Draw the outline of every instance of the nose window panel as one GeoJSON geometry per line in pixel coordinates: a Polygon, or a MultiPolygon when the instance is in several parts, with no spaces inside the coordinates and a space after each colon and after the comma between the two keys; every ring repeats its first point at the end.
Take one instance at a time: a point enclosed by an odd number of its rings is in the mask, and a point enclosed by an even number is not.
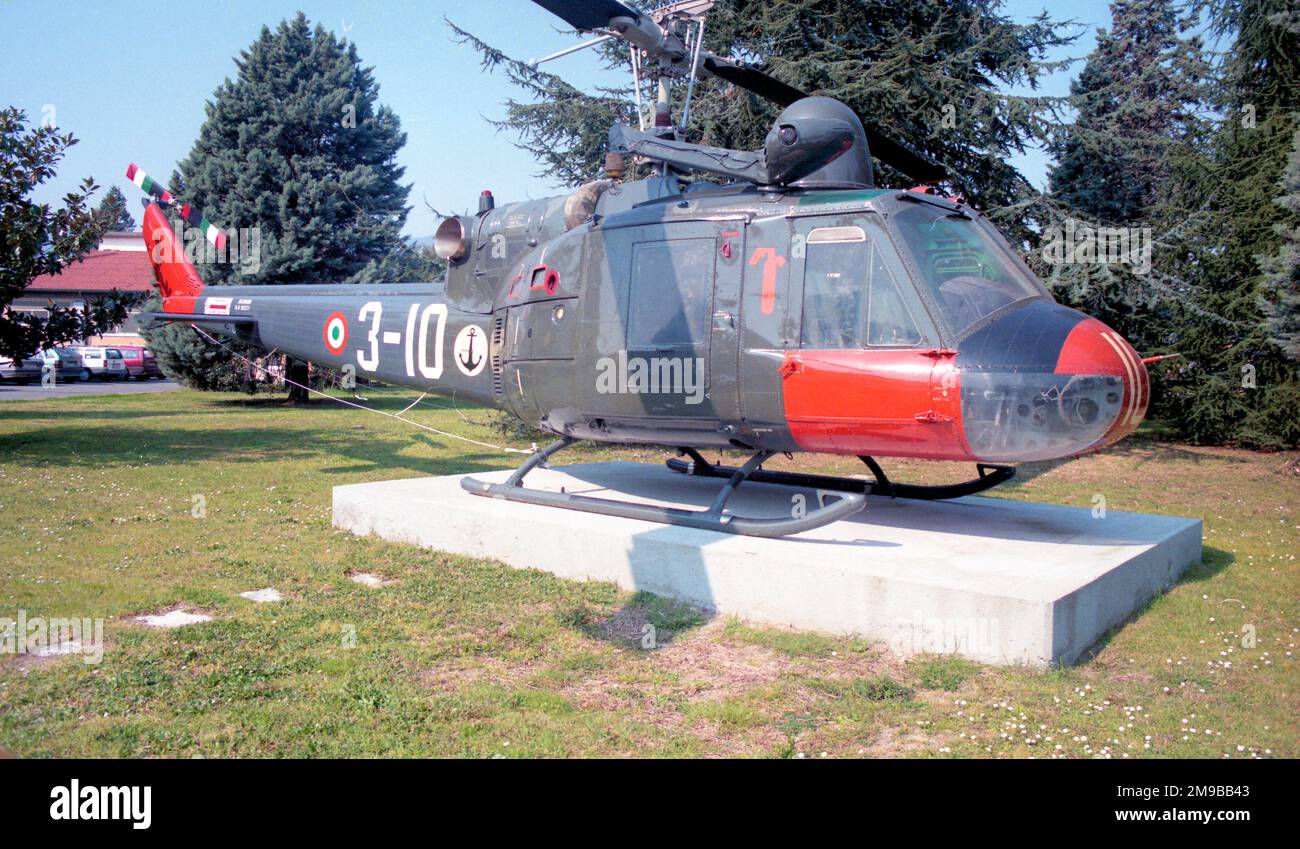
{"type": "Polygon", "coordinates": [[[963,429],[973,455],[984,462],[1025,461],[1049,459],[1083,452],[1101,441],[1124,409],[1125,387],[1117,376],[1049,373],[963,372],[961,379],[963,429]]]}

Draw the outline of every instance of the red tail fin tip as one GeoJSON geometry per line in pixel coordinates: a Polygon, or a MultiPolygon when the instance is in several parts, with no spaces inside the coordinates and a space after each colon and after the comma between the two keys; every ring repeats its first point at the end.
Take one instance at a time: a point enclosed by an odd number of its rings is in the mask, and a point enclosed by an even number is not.
{"type": "MultiPolygon", "coordinates": [[[[190,298],[198,296],[203,292],[204,284],[197,270],[187,256],[163,210],[157,203],[151,203],[146,207],[144,215],[143,236],[155,277],[164,299],[179,296],[190,298]]],[[[167,311],[166,302],[163,309],[167,311]]]]}

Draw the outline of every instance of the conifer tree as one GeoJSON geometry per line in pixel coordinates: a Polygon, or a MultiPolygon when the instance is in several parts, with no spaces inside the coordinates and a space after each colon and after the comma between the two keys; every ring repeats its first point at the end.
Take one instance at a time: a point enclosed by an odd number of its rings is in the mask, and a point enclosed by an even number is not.
{"type": "Polygon", "coordinates": [[[1300,363],[1300,128],[1294,137],[1288,165],[1281,182],[1281,193],[1274,201],[1282,210],[1281,219],[1273,226],[1282,241],[1276,252],[1260,258],[1260,266],[1263,273],[1261,281],[1260,307],[1265,317],[1265,324],[1270,337],[1292,362],[1300,363]]]}
{"type": "Polygon", "coordinates": [[[1054,197],[1094,222],[1113,224],[1149,219],[1170,178],[1170,148],[1196,137],[1201,125],[1196,110],[1203,97],[1202,83],[1209,71],[1199,36],[1186,34],[1195,21],[1182,13],[1174,0],[1119,0],[1111,4],[1112,26],[1098,31],[1096,45],[1071,88],[1071,104],[1078,115],[1053,141],[1051,149],[1058,160],[1048,179],[1054,197]]]}
{"type": "Polygon", "coordinates": [[[1030,262],[1061,299],[1112,325],[1142,350],[1161,348],[1169,339],[1171,326],[1180,322],[1174,302],[1185,295],[1186,285],[1170,285],[1170,278],[1183,274],[1183,260],[1164,237],[1188,217],[1180,174],[1194,162],[1202,167],[1208,124],[1203,116],[1210,65],[1196,26],[1198,18],[1173,0],[1117,0],[1111,4],[1112,24],[1098,31],[1096,45],[1070,89],[1074,120],[1056,133],[1048,147],[1057,160],[1049,175],[1049,194],[1039,200],[1047,241],[1058,237],[1072,221],[1077,229],[1122,227],[1137,239],[1151,238],[1151,263],[1047,263],[1040,252],[1029,256],[1030,262]]]}
{"type": "MultiPolygon", "coordinates": [[[[245,285],[305,282],[398,282],[429,272],[399,235],[406,220],[409,186],[400,183],[404,170],[395,159],[406,138],[392,109],[378,104],[378,86],[370,69],[362,65],[355,46],[299,15],[271,29],[264,27],[258,39],[236,59],[238,75],[217,87],[195,145],[171,180],[171,188],[246,248],[250,242],[235,237],[254,228],[259,236],[256,260],[204,262],[199,269],[207,285],[245,285]]],[[[165,368],[196,387],[213,388],[238,385],[244,373],[228,356],[213,354],[188,328],[166,327],[148,332],[165,368]]],[[[305,384],[306,367],[298,363],[289,377],[305,384]]]]}
{"type": "Polygon", "coordinates": [[[133,231],[137,229],[137,225],[129,210],[126,195],[115,185],[109,188],[97,209],[97,214],[106,222],[108,231],[133,231]]]}
{"type": "Polygon", "coordinates": [[[1300,444],[1300,380],[1295,362],[1287,360],[1288,328],[1296,328],[1294,235],[1300,224],[1292,172],[1300,120],[1300,15],[1289,0],[1211,0],[1207,4],[1214,34],[1230,42],[1220,68],[1215,105],[1222,117],[1211,141],[1206,164],[1186,182],[1184,208],[1194,211],[1175,245],[1189,285],[1171,347],[1184,354],[1184,362],[1173,368],[1161,411],[1188,438],[1208,442],[1231,442],[1252,447],[1286,448],[1300,444]]]}

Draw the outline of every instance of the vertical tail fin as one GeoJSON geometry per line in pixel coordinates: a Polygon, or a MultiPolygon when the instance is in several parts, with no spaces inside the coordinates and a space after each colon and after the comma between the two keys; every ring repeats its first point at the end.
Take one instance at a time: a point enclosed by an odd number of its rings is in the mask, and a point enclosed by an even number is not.
{"type": "MultiPolygon", "coordinates": [[[[164,300],[178,296],[192,298],[200,296],[204,288],[203,282],[196,268],[188,258],[162,208],[156,203],[149,203],[144,212],[143,235],[150,262],[164,300]]],[[[164,311],[169,311],[164,302],[164,311]]]]}

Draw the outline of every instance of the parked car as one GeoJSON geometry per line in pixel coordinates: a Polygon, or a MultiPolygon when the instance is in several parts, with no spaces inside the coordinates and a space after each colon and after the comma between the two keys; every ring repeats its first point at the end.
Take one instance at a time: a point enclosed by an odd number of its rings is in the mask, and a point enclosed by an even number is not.
{"type": "Polygon", "coordinates": [[[61,381],[87,380],[91,377],[89,371],[85,370],[79,347],[57,347],[52,349],[47,349],[40,354],[48,363],[55,357],[58,362],[56,374],[57,379],[61,381]]]}
{"type": "Polygon", "coordinates": [[[79,351],[82,362],[81,380],[86,380],[92,377],[103,380],[126,380],[128,374],[122,353],[117,348],[109,347],[81,347],[79,351]]]}
{"type": "Polygon", "coordinates": [[[80,373],[82,369],[82,359],[75,348],[46,348],[35,356],[42,361],[43,373],[46,368],[53,368],[56,380],[60,382],[80,379],[80,373]]]}
{"type": "Polygon", "coordinates": [[[21,385],[25,385],[40,380],[45,361],[36,356],[17,361],[7,358],[0,359],[0,381],[9,381],[21,385]]]}
{"type": "Polygon", "coordinates": [[[129,376],[143,380],[155,377],[162,380],[165,376],[158,365],[157,358],[150,349],[139,346],[116,346],[121,353],[129,376]]]}

